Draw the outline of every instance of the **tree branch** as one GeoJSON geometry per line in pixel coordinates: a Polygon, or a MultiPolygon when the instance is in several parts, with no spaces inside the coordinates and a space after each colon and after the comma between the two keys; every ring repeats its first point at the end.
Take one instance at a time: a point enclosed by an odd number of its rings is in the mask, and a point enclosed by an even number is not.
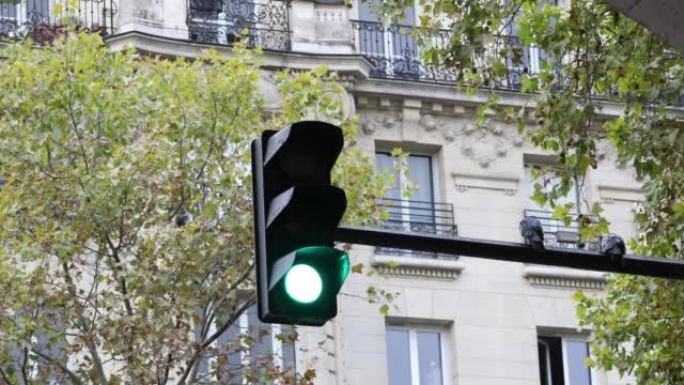
{"type": "MultiPolygon", "coordinates": [[[[88,328],[88,322],[84,315],[80,306],[77,306],[77,317],[82,330],[86,335],[84,341],[91,355],[96,374],[101,385],[107,385],[108,381],[106,377],[101,359],[97,350],[97,348],[88,334],[93,330],[88,328]]],[[[68,287],[68,291],[75,301],[78,301],[78,297],[76,287],[70,274],[68,266],[66,262],[63,262],[62,266],[65,274],[65,280],[68,287]]]]}
{"type": "Polygon", "coordinates": [[[229,327],[233,325],[240,316],[243,313],[256,302],[256,296],[253,296],[246,301],[233,313],[232,317],[225,322],[222,327],[195,349],[195,351],[189,360],[185,369],[182,375],[178,380],[177,385],[185,385],[186,381],[202,351],[222,335],[229,327]]]}
{"type": "Polygon", "coordinates": [[[50,357],[34,348],[31,348],[31,352],[32,352],[42,358],[50,364],[55,366],[63,372],[69,377],[73,384],[78,385],[85,385],[76,374],[70,370],[63,364],[55,359],[50,357]]]}

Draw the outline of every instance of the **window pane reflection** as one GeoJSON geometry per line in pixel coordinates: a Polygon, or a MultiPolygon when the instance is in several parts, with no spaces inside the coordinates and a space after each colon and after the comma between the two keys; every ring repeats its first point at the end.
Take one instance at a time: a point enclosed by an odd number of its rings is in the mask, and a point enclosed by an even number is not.
{"type": "Polygon", "coordinates": [[[411,385],[410,359],[409,342],[409,335],[407,330],[398,330],[388,329],[386,332],[386,340],[387,352],[389,385],[411,385]]]}
{"type": "Polygon", "coordinates": [[[566,352],[568,377],[570,385],[591,385],[591,379],[590,370],[584,363],[589,354],[588,345],[585,341],[578,341],[566,340],[566,352]]]}
{"type": "Polygon", "coordinates": [[[419,369],[420,385],[442,385],[442,365],[440,351],[441,351],[440,342],[440,335],[436,332],[418,332],[417,337],[419,369]]]}

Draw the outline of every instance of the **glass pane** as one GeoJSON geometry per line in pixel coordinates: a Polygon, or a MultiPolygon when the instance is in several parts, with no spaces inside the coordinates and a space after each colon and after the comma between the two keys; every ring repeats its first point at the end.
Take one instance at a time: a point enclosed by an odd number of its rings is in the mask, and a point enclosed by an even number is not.
{"type": "Polygon", "coordinates": [[[417,189],[411,196],[411,200],[424,201],[429,202],[433,201],[431,160],[429,156],[420,156],[412,155],[408,157],[409,179],[416,184],[417,189]]]}
{"type": "Polygon", "coordinates": [[[220,383],[225,384],[238,385],[242,384],[242,379],[239,375],[242,364],[242,360],[239,347],[241,343],[240,340],[240,333],[239,320],[232,325],[218,339],[217,344],[220,350],[226,354],[227,354],[227,362],[220,370],[219,375],[220,383]]]}
{"type": "Polygon", "coordinates": [[[271,328],[271,324],[264,324],[259,321],[257,314],[257,306],[252,306],[247,310],[248,317],[249,335],[255,340],[250,353],[251,357],[250,364],[255,365],[259,362],[269,359],[272,351],[271,328]]]}
{"type": "Polygon", "coordinates": [[[568,375],[569,385],[591,385],[591,380],[590,369],[585,365],[584,361],[588,357],[589,353],[588,345],[586,341],[579,341],[565,340],[567,373],[568,375]]]}
{"type": "Polygon", "coordinates": [[[386,334],[387,360],[388,385],[411,385],[410,358],[408,330],[397,330],[387,329],[386,334]]]}
{"type": "Polygon", "coordinates": [[[441,359],[440,336],[438,332],[418,332],[417,337],[420,385],[442,385],[442,364],[441,359]]]}
{"type": "MultiPolygon", "coordinates": [[[[366,21],[379,22],[379,18],[373,11],[373,7],[376,7],[380,5],[380,0],[372,0],[368,1],[359,2],[359,20],[366,21]]],[[[411,5],[407,5],[405,8],[405,16],[400,24],[410,25],[414,25],[416,20],[414,7],[411,5]]]]}
{"type": "Polygon", "coordinates": [[[380,153],[376,153],[376,165],[377,169],[381,172],[385,172],[384,169],[388,173],[394,177],[394,187],[386,194],[385,198],[394,199],[401,199],[399,174],[398,173],[394,166],[394,158],[388,153],[382,153],[378,152],[380,153]]]}

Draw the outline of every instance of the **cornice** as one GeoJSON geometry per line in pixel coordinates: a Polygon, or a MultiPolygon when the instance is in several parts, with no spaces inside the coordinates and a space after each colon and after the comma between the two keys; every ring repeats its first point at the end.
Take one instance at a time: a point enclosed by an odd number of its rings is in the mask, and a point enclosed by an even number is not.
{"type": "Polygon", "coordinates": [[[537,265],[526,265],[523,272],[523,276],[529,281],[532,286],[558,288],[571,289],[602,290],[605,288],[609,274],[607,273],[566,268],[553,267],[537,265]]]}
{"type": "Polygon", "coordinates": [[[372,262],[372,266],[381,272],[389,275],[446,280],[451,280],[456,279],[465,268],[465,265],[460,260],[446,260],[397,256],[381,255],[374,255],[372,262]]]}

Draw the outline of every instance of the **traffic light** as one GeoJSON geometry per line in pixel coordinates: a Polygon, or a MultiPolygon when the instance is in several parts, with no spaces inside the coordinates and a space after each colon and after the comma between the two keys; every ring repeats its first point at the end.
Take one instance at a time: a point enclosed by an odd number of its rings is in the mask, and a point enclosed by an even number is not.
{"type": "Polygon", "coordinates": [[[254,209],[258,307],[259,318],[264,322],[320,326],[337,314],[336,296],[349,272],[349,260],[346,253],[333,247],[333,234],[346,210],[346,198],[343,190],[331,185],[331,170],[343,147],[343,135],[341,129],[334,125],[317,121],[304,121],[295,123],[280,131],[266,131],[252,145],[253,201],[254,209]]]}

